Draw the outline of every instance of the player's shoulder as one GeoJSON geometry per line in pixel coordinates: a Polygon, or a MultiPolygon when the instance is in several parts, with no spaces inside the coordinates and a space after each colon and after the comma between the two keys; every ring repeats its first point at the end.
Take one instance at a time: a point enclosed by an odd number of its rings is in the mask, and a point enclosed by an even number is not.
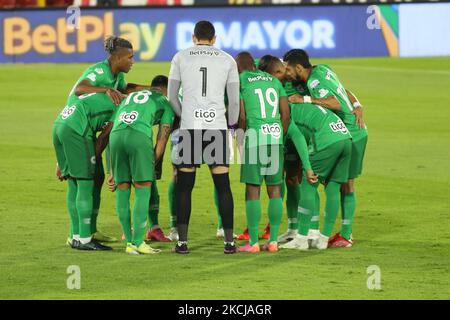
{"type": "Polygon", "coordinates": [[[103,74],[107,73],[107,72],[109,68],[109,63],[107,60],[103,60],[103,61],[98,62],[90,66],[86,69],[86,72],[94,72],[99,75],[103,75],[103,74]]]}

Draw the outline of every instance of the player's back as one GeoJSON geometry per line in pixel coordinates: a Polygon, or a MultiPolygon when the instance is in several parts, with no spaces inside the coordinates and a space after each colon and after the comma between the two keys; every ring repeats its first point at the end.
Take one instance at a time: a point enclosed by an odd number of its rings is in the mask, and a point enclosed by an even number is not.
{"type": "Polygon", "coordinates": [[[292,104],[291,109],[291,119],[297,126],[305,137],[305,138],[312,151],[317,151],[321,150],[335,142],[351,138],[351,136],[343,121],[335,114],[331,111],[315,104],[305,103],[300,104],[292,104]]]}
{"type": "Polygon", "coordinates": [[[224,102],[224,97],[228,76],[233,67],[235,68],[235,63],[232,57],[220,49],[207,45],[197,45],[177,53],[172,62],[177,64],[180,73],[181,87],[183,91],[181,126],[182,129],[227,129],[227,124],[225,114],[226,110],[224,102]]]}
{"type": "Polygon", "coordinates": [[[158,93],[147,90],[142,90],[129,94],[127,98],[123,100],[117,110],[112,131],[122,130],[128,128],[132,128],[145,134],[150,137],[153,135],[152,126],[158,123],[167,108],[165,106],[162,102],[162,95],[158,93]]]}
{"type": "Polygon", "coordinates": [[[115,109],[116,109],[110,98],[105,93],[91,93],[78,96],[74,96],[70,104],[66,106],[56,119],[55,123],[63,124],[68,126],[75,130],[79,134],[83,136],[92,136],[98,131],[100,131],[105,121],[109,121],[113,114],[115,109]]]}

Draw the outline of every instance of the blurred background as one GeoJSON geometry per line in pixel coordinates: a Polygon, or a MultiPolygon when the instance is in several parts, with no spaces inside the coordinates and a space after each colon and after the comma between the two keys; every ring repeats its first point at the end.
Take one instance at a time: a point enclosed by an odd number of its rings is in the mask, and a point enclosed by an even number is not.
{"type": "Polygon", "coordinates": [[[243,50],[249,51],[256,57],[269,53],[280,56],[291,48],[304,48],[314,57],[417,57],[450,55],[450,4],[446,1],[358,0],[160,0],[0,0],[0,23],[1,27],[0,63],[69,62],[93,62],[105,58],[101,43],[106,36],[114,34],[127,38],[133,43],[136,61],[170,61],[175,52],[190,45],[193,27],[196,21],[206,19],[212,21],[216,28],[218,46],[233,55],[243,50]]]}

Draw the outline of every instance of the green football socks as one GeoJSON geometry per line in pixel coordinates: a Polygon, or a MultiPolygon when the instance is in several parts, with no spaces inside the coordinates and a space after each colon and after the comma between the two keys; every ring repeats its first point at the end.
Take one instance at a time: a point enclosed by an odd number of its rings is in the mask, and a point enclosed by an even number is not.
{"type": "Polygon", "coordinates": [[[287,191],[286,205],[288,218],[288,228],[292,230],[296,230],[298,227],[297,213],[300,196],[300,185],[286,185],[287,191]]]}
{"type": "Polygon", "coordinates": [[[142,188],[135,188],[135,202],[133,212],[133,230],[132,243],[138,246],[142,244],[146,229],[147,225],[147,216],[149,211],[149,207],[151,192],[151,187],[144,187],[142,188]]]}
{"type": "Polygon", "coordinates": [[[282,215],[283,206],[283,202],[282,198],[273,198],[269,199],[268,209],[268,213],[270,226],[270,237],[269,242],[277,241],[282,215]]]}
{"type": "Polygon", "coordinates": [[[150,228],[159,226],[158,215],[159,217],[159,210],[160,198],[159,193],[156,182],[157,181],[153,182],[151,188],[151,192],[149,204],[149,216],[150,228]]]}
{"type": "Polygon", "coordinates": [[[341,193],[341,201],[342,219],[341,236],[349,241],[352,233],[352,226],[353,224],[356,205],[356,197],[354,192],[350,193],[341,193]]]}
{"type": "Polygon", "coordinates": [[[130,188],[126,189],[122,189],[116,188],[116,208],[120,223],[127,243],[132,243],[131,222],[130,204],[129,204],[131,192],[130,188]]]}
{"type": "Polygon", "coordinates": [[[79,220],[77,211],[76,206],[77,188],[77,184],[75,180],[70,179],[66,181],[68,181],[68,185],[66,201],[70,219],[70,239],[73,239],[75,235],[79,236],[79,220]]]}
{"type": "Polygon", "coordinates": [[[93,204],[93,188],[94,184],[93,180],[77,180],[77,185],[76,208],[79,219],[79,227],[80,241],[85,242],[91,237],[91,220],[93,204]]]}
{"type": "Polygon", "coordinates": [[[261,204],[260,200],[247,200],[246,203],[246,211],[247,223],[249,232],[250,240],[250,244],[253,245],[257,243],[259,238],[258,233],[258,228],[261,217],[261,204]]]}
{"type": "Polygon", "coordinates": [[[339,210],[340,206],[340,192],[341,184],[331,181],[325,187],[326,198],[325,215],[325,220],[323,229],[321,233],[325,236],[329,237],[333,230],[339,210]]]}

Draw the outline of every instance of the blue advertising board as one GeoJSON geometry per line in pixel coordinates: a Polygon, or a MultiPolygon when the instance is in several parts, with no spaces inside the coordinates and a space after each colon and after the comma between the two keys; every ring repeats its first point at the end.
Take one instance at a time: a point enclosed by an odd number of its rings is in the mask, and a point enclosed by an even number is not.
{"type": "Polygon", "coordinates": [[[91,10],[81,9],[79,19],[72,13],[66,13],[66,9],[43,11],[0,11],[0,63],[11,62],[89,62],[101,60],[105,55],[102,42],[106,36],[113,34],[129,39],[133,43],[136,61],[169,61],[177,51],[192,45],[191,38],[195,22],[206,19],[214,23],[217,36],[217,46],[234,55],[241,51],[250,51],[256,58],[266,54],[281,56],[287,51],[293,48],[304,48],[314,57],[342,57],[385,56],[389,55],[385,40],[381,29],[367,27],[370,16],[366,6],[335,6],[303,7],[297,7],[191,8],[144,8],[103,10],[97,9],[91,10]],[[78,28],[71,27],[78,23],[78,28]]]}

